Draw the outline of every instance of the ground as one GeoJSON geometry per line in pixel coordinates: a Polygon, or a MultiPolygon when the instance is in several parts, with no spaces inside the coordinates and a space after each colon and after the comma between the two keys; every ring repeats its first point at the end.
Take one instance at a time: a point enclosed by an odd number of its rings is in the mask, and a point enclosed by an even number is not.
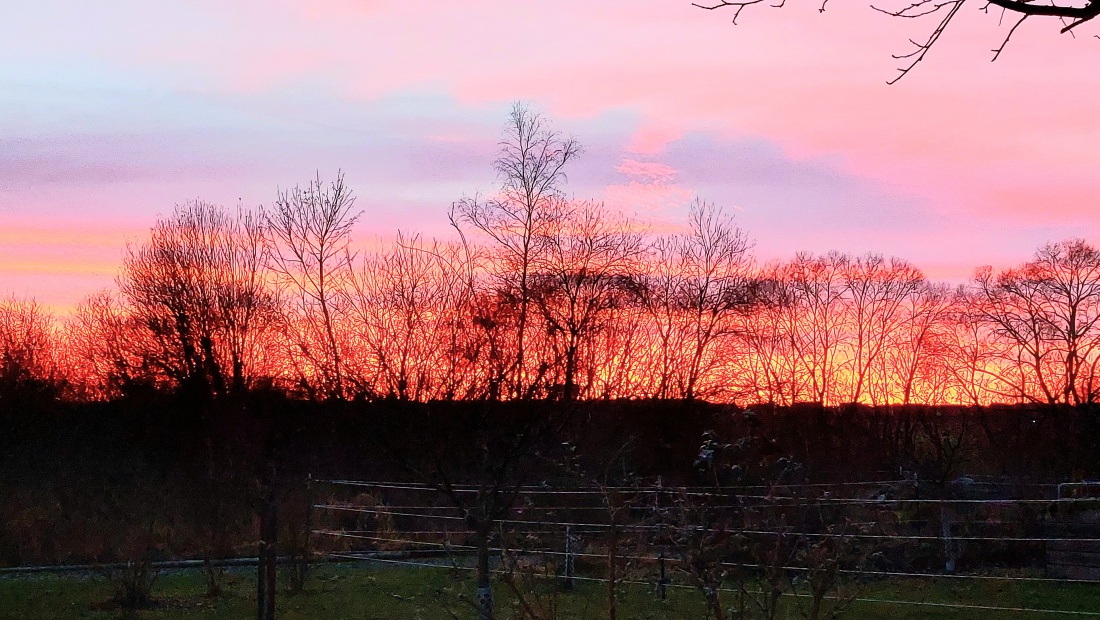
{"type": "MultiPolygon", "coordinates": [[[[0,578],[0,620],[37,618],[47,620],[138,618],[147,620],[246,619],[255,617],[255,581],[250,571],[240,570],[228,575],[226,592],[215,600],[203,597],[203,577],[198,571],[174,571],[162,575],[153,589],[158,608],[129,614],[107,604],[111,591],[108,582],[96,575],[43,575],[0,578]]],[[[473,609],[464,597],[474,590],[468,573],[435,568],[352,565],[332,565],[316,568],[305,591],[296,595],[281,591],[277,605],[280,620],[319,618],[328,620],[405,618],[429,620],[474,618],[473,609]]],[[[1100,584],[1066,584],[1043,582],[941,579],[877,580],[860,586],[861,599],[903,600],[990,607],[1042,609],[1080,612],[1075,614],[998,611],[986,609],[918,606],[868,602],[855,602],[842,617],[856,620],[885,618],[910,619],[940,618],[994,620],[1001,618],[1075,618],[1100,617],[1100,584]]],[[[701,594],[689,588],[670,588],[667,601],[657,600],[653,585],[640,584],[623,587],[618,618],[663,620],[705,618],[701,594]]],[[[555,593],[559,618],[580,619],[606,618],[606,591],[600,582],[581,582],[573,593],[555,593]]],[[[515,617],[512,598],[503,583],[496,586],[499,616],[503,619],[515,617]]],[[[779,611],[778,619],[803,617],[793,605],[779,611]]]]}

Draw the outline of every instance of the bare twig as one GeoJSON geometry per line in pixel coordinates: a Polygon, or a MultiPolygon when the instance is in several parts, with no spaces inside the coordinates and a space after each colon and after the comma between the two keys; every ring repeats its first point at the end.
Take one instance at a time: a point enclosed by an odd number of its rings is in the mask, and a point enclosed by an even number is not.
{"type": "MultiPolygon", "coordinates": [[[[693,6],[707,10],[713,10],[731,7],[734,7],[732,23],[736,25],[741,12],[746,6],[762,3],[765,0],[739,0],[735,1],[725,0],[721,0],[714,4],[707,5],[705,4],[693,3],[693,6]]],[[[782,2],[777,6],[782,6],[782,2]]]]}
{"type": "Polygon", "coordinates": [[[953,5],[949,11],[923,43],[912,39],[909,40],[915,47],[913,51],[905,54],[893,55],[893,58],[901,60],[911,59],[910,64],[898,69],[899,73],[895,78],[888,80],[888,84],[894,84],[911,71],[927,54],[937,41],[966,0],[950,0],[939,7],[953,5]]]}
{"type": "Polygon", "coordinates": [[[1012,27],[1007,34],[1001,45],[993,50],[994,55],[991,61],[996,61],[1007,45],[1016,29],[1030,16],[1024,14],[1012,27]]]}

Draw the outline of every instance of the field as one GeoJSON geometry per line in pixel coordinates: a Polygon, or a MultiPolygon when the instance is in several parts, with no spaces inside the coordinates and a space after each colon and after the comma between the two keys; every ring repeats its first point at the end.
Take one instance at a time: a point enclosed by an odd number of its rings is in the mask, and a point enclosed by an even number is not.
{"type": "MultiPolygon", "coordinates": [[[[255,618],[255,580],[252,570],[236,569],[228,575],[225,593],[214,599],[204,598],[203,576],[196,570],[168,571],[160,577],[154,589],[156,608],[131,613],[110,606],[111,587],[102,576],[86,574],[17,576],[0,577],[0,620],[35,618],[46,620],[137,618],[152,620],[238,619],[255,618]]],[[[297,594],[280,591],[277,605],[278,617],[288,620],[312,618],[357,620],[390,618],[461,619],[476,617],[466,597],[475,590],[468,572],[439,568],[394,566],[365,563],[321,566],[316,569],[305,590],[297,594]]],[[[884,618],[910,619],[943,618],[994,620],[1001,618],[1069,618],[1100,617],[1100,584],[1036,582],[944,578],[935,580],[880,580],[859,584],[858,598],[841,617],[856,620],[884,618]],[[869,599],[920,602],[945,605],[903,605],[875,602],[869,599]],[[1064,613],[1014,611],[1010,608],[1059,610],[1064,613]]],[[[667,600],[658,600],[652,584],[623,585],[619,601],[618,618],[668,620],[706,617],[701,595],[691,588],[669,587],[667,600]]],[[[542,589],[542,609],[556,601],[558,618],[594,619],[607,617],[606,588],[601,582],[581,582],[573,592],[559,592],[553,588],[542,589]]],[[[494,586],[499,618],[520,618],[514,598],[502,582],[494,586]]],[[[775,618],[802,618],[795,600],[787,596],[775,618]]]]}

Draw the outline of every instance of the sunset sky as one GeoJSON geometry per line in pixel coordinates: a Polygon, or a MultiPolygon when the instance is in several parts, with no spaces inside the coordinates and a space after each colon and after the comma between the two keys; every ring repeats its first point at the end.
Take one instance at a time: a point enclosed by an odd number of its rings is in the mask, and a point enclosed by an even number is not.
{"type": "Polygon", "coordinates": [[[995,64],[991,55],[1014,20],[968,6],[924,62],[896,85],[888,86],[909,39],[923,36],[936,21],[891,19],[859,2],[832,2],[823,14],[817,2],[792,2],[785,8],[752,7],[731,25],[732,13],[694,9],[689,0],[423,1],[376,0],[191,2],[174,6],[146,1],[85,3],[44,0],[7,6],[6,32],[0,44],[0,288],[64,311],[86,294],[111,286],[126,242],[139,242],[156,216],[191,198],[229,205],[271,203],[277,189],[343,171],[365,213],[355,235],[361,245],[403,229],[447,236],[445,213],[454,199],[495,188],[492,158],[512,101],[526,101],[587,147],[569,174],[569,194],[601,201],[662,229],[680,225],[695,195],[731,209],[753,240],[760,260],[785,258],[797,251],[874,251],[910,259],[933,278],[963,281],[978,264],[1007,265],[1023,261],[1042,243],[1072,237],[1098,240],[1100,212],[1094,189],[1100,157],[1100,93],[1097,26],[1082,26],[1075,38],[1058,34],[1059,22],[1028,20],[995,64]]]}

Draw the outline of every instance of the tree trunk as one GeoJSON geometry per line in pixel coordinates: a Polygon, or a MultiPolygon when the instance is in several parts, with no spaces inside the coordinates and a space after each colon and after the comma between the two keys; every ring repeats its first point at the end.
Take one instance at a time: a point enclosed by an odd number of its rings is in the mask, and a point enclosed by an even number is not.
{"type": "Polygon", "coordinates": [[[487,525],[479,525],[476,531],[477,557],[477,576],[479,620],[493,620],[493,598],[490,579],[489,548],[489,534],[487,525]]]}
{"type": "Polygon", "coordinates": [[[607,559],[608,573],[607,591],[608,603],[608,620],[617,620],[617,602],[616,591],[618,578],[617,571],[618,537],[618,529],[615,525],[615,516],[613,513],[607,559]]]}

